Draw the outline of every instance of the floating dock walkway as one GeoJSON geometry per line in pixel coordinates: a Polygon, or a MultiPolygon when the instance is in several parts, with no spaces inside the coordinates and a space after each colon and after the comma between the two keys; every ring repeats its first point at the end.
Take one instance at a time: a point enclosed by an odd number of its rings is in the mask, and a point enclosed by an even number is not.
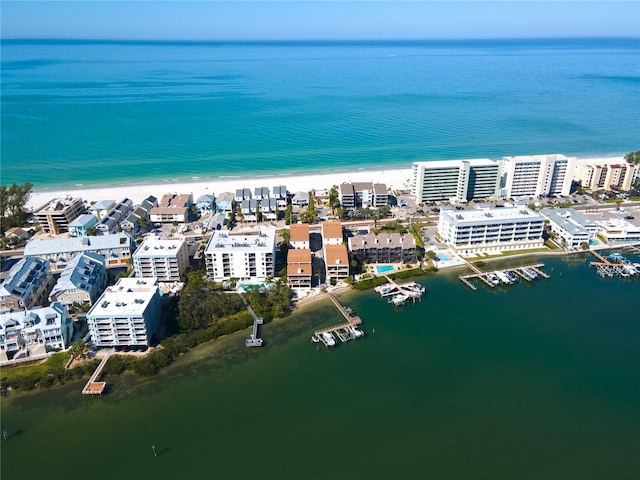
{"type": "MultiPolygon", "coordinates": [[[[596,266],[597,272],[602,278],[607,277],[611,278],[616,277],[621,277],[626,278],[640,274],[640,265],[636,263],[630,263],[628,259],[619,254],[614,253],[605,257],[594,251],[590,251],[599,261],[590,262],[589,266],[596,266]]],[[[637,247],[629,247],[634,249],[637,247]]]]}
{"type": "Polygon", "coordinates": [[[502,269],[484,272],[471,262],[464,260],[467,265],[475,273],[463,275],[459,275],[459,279],[475,292],[478,288],[469,280],[478,278],[490,287],[494,288],[500,285],[510,285],[517,282],[519,278],[529,281],[532,281],[540,277],[547,279],[551,277],[540,269],[544,267],[544,263],[538,263],[530,265],[502,269]]]}
{"type": "Polygon", "coordinates": [[[98,382],[96,381],[100,376],[104,367],[109,359],[110,355],[106,355],[102,360],[92,375],[83,389],[82,393],[86,395],[101,395],[106,387],[106,382],[98,382]]]}
{"type": "Polygon", "coordinates": [[[330,342],[335,334],[341,342],[343,342],[362,337],[365,333],[355,327],[362,324],[362,319],[358,316],[351,316],[351,310],[345,308],[332,293],[328,293],[329,297],[338,310],[347,321],[344,323],[331,327],[318,330],[314,332],[313,340],[321,342],[327,347],[335,345],[330,342]]]}
{"type": "Polygon", "coordinates": [[[421,299],[426,290],[425,287],[415,282],[411,282],[403,284],[399,284],[389,277],[385,275],[384,276],[389,283],[375,287],[375,291],[383,298],[388,297],[393,297],[389,302],[395,305],[403,305],[406,300],[411,298],[414,302],[421,299]],[[401,301],[394,301],[400,297],[401,301]]]}
{"type": "Polygon", "coordinates": [[[245,340],[245,347],[262,347],[263,341],[258,335],[258,326],[263,324],[263,317],[257,317],[255,313],[242,294],[243,293],[239,293],[247,309],[252,316],[254,320],[252,333],[250,337],[245,340]]]}

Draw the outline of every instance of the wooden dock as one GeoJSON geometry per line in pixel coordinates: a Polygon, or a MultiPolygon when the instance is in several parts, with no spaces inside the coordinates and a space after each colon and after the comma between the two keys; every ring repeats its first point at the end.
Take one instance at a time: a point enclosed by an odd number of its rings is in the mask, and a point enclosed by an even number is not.
{"type": "Polygon", "coordinates": [[[257,316],[242,294],[243,293],[239,293],[247,309],[253,318],[254,319],[253,326],[252,334],[249,338],[245,340],[245,347],[262,347],[263,341],[258,335],[258,325],[263,325],[263,318],[257,316]]]}
{"type": "Polygon", "coordinates": [[[543,263],[507,268],[489,271],[482,271],[475,265],[465,260],[466,264],[475,272],[470,274],[459,275],[459,279],[472,290],[477,291],[477,287],[469,280],[478,278],[491,288],[495,288],[497,285],[490,281],[487,277],[488,274],[496,275],[497,272],[509,272],[514,273],[526,281],[533,281],[532,276],[525,273],[524,269],[529,269],[533,271],[542,278],[548,279],[551,277],[540,269],[544,267],[543,263]]]}
{"type": "Polygon", "coordinates": [[[347,321],[338,325],[318,330],[314,332],[314,337],[323,342],[327,346],[329,346],[323,337],[323,334],[327,333],[331,335],[336,335],[340,341],[345,342],[349,340],[357,338],[363,334],[356,329],[357,326],[362,324],[362,319],[358,316],[351,316],[350,312],[342,305],[332,293],[328,293],[329,297],[338,310],[347,321]]]}
{"type": "Polygon", "coordinates": [[[106,387],[106,382],[98,382],[96,381],[99,377],[110,356],[111,355],[106,355],[102,360],[96,369],[83,389],[81,393],[88,395],[101,395],[106,387]]]}

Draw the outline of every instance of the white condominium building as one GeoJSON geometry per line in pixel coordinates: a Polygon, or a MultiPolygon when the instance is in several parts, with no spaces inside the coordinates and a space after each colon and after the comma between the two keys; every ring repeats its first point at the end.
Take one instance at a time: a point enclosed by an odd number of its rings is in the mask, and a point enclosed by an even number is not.
{"type": "Polygon", "coordinates": [[[635,176],[640,169],[639,165],[631,164],[627,163],[623,158],[615,158],[605,159],[601,158],[591,159],[587,158],[577,160],[575,168],[574,179],[581,182],[582,187],[595,191],[600,190],[609,190],[613,188],[624,190],[630,189],[635,176]]]}
{"type": "Polygon", "coordinates": [[[494,197],[498,195],[500,182],[500,166],[498,162],[488,159],[470,159],[466,160],[457,160],[413,162],[412,192],[418,203],[447,201],[464,202],[470,200],[494,197]]]}
{"type": "Polygon", "coordinates": [[[497,253],[508,250],[539,248],[544,245],[542,236],[545,216],[527,208],[517,207],[511,208],[496,208],[469,210],[455,210],[448,208],[443,208],[440,213],[438,228],[439,235],[460,254],[465,255],[480,253],[497,253]]]}
{"type": "Polygon", "coordinates": [[[528,197],[550,195],[559,195],[566,196],[570,194],[576,158],[557,154],[550,155],[536,155],[503,157],[502,166],[503,187],[501,195],[507,198],[528,197]]]}
{"type": "Polygon", "coordinates": [[[180,281],[189,266],[189,260],[187,248],[184,238],[176,239],[162,239],[152,236],[146,236],[143,242],[133,254],[133,265],[136,277],[157,277],[159,281],[164,282],[180,281]]]}
{"type": "Polygon", "coordinates": [[[50,306],[34,308],[29,310],[22,309],[0,314],[0,361],[14,360],[44,354],[49,351],[67,348],[72,337],[73,323],[65,306],[59,303],[54,303],[50,306]]]}
{"type": "Polygon", "coordinates": [[[234,278],[241,281],[258,282],[263,281],[268,277],[274,275],[275,253],[276,244],[275,239],[275,228],[260,229],[259,234],[247,235],[231,235],[226,232],[218,231],[214,232],[205,250],[205,256],[207,279],[218,282],[234,278]]]}
{"type": "Polygon", "coordinates": [[[573,209],[555,208],[551,209],[545,209],[540,212],[549,220],[549,225],[552,231],[556,233],[565,247],[577,249],[581,247],[584,242],[588,242],[592,237],[596,236],[601,227],[593,220],[581,213],[573,209]]]}
{"type": "Polygon", "coordinates": [[[130,346],[150,346],[159,321],[160,309],[160,297],[158,291],[157,278],[121,278],[114,286],[108,287],[87,314],[87,323],[93,344],[99,347],[130,346]]]}

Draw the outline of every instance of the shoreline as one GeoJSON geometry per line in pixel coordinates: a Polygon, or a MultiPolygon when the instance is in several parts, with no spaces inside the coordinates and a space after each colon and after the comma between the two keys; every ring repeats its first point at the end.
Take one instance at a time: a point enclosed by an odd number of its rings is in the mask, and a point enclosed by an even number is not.
{"type": "Polygon", "coordinates": [[[330,189],[334,185],[351,182],[363,182],[384,183],[388,189],[397,190],[408,189],[412,172],[412,168],[389,168],[372,170],[354,170],[331,173],[287,174],[270,176],[258,175],[219,177],[205,180],[156,182],[147,184],[134,184],[96,187],[90,186],[86,187],[80,186],[64,189],[53,187],[49,189],[39,189],[34,187],[26,207],[35,210],[55,198],[67,196],[80,197],[85,201],[90,202],[108,199],[119,201],[126,197],[138,204],[150,195],[160,199],[164,193],[192,193],[194,203],[200,195],[211,194],[218,196],[223,192],[230,192],[234,193],[236,189],[247,188],[267,187],[271,190],[274,186],[285,185],[290,192],[330,189]]]}

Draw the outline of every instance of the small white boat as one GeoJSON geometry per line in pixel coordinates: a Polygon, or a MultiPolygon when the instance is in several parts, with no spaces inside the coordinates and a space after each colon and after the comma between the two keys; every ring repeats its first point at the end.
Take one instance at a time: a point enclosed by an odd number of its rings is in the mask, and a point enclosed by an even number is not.
{"type": "Polygon", "coordinates": [[[486,276],[486,277],[492,284],[496,286],[500,284],[500,280],[499,279],[495,274],[491,273],[487,273],[486,276]]]}
{"type": "Polygon", "coordinates": [[[352,327],[352,331],[354,334],[356,338],[361,338],[364,336],[364,332],[356,327],[352,327]]]}
{"type": "Polygon", "coordinates": [[[317,335],[313,335],[311,338],[312,342],[316,343],[320,342],[320,338],[317,335]]]}
{"type": "Polygon", "coordinates": [[[331,333],[327,332],[323,332],[322,335],[323,340],[324,338],[324,343],[329,347],[335,346],[336,342],[335,343],[335,339],[331,333]]]}
{"type": "Polygon", "coordinates": [[[404,294],[396,294],[390,299],[388,303],[392,304],[395,306],[399,306],[404,305],[404,303],[408,300],[409,296],[404,294]]]}

